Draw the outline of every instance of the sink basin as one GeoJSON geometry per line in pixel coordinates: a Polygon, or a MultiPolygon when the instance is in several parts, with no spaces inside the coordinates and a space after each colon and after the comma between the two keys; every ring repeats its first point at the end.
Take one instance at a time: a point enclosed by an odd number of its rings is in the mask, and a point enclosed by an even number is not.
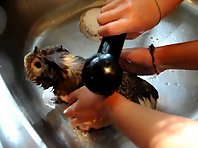
{"type": "MultiPolygon", "coordinates": [[[[2,0],[0,5],[4,11],[0,11],[0,18],[6,14],[6,27],[0,33],[0,73],[7,88],[20,111],[36,132],[43,142],[42,147],[99,147],[135,147],[135,145],[124,136],[116,129],[109,127],[87,133],[72,129],[67,120],[63,117],[62,112],[65,106],[53,106],[48,99],[54,95],[50,91],[45,91],[26,80],[23,67],[23,59],[24,55],[33,50],[35,46],[41,47],[61,45],[69,49],[72,53],[86,57],[90,56],[96,52],[100,42],[90,40],[81,34],[79,28],[79,18],[82,13],[94,5],[98,6],[102,4],[102,1],[84,0],[52,0],[47,3],[42,1],[36,0],[33,1],[29,0],[2,0]]],[[[194,71],[176,70],[172,69],[164,72],[159,75],[145,76],[141,76],[155,86],[159,93],[160,98],[157,107],[158,110],[191,118],[197,120],[198,118],[198,90],[198,72],[194,71]]],[[[156,27],[134,40],[125,42],[125,47],[139,47],[143,46],[147,47],[152,43],[156,46],[171,44],[198,39],[198,5],[197,1],[189,0],[185,0],[172,14],[162,20],[156,27]]]]}

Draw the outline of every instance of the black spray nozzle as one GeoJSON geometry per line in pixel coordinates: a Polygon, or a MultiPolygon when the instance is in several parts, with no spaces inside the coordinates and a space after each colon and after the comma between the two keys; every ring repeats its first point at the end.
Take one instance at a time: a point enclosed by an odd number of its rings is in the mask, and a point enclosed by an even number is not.
{"type": "Polygon", "coordinates": [[[94,55],[87,59],[83,68],[82,73],[82,78],[87,88],[94,93],[107,96],[112,94],[118,88],[121,83],[122,79],[122,74],[123,72],[119,64],[119,59],[123,46],[126,36],[126,34],[122,34],[120,35],[105,37],[103,38],[99,47],[98,53],[94,55]]]}

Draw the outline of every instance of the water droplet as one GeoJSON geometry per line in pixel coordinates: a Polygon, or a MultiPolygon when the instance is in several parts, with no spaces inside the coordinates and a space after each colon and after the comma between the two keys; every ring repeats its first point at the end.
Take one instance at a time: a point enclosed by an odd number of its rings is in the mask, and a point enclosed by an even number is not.
{"type": "Polygon", "coordinates": [[[179,87],[181,85],[178,83],[174,83],[174,85],[179,87]]]}
{"type": "Polygon", "coordinates": [[[165,85],[169,86],[171,84],[168,82],[166,82],[165,85]]]}
{"type": "Polygon", "coordinates": [[[157,75],[155,75],[151,78],[153,79],[157,79],[157,75]]]}

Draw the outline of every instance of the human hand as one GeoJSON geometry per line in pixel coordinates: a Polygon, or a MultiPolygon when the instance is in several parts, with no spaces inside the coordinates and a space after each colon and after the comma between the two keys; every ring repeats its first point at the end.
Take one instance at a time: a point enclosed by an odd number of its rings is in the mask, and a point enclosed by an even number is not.
{"type": "Polygon", "coordinates": [[[98,22],[100,25],[100,29],[99,27],[98,34],[101,36],[107,36],[116,35],[124,33],[128,33],[127,39],[128,38],[134,38],[138,36],[145,31],[146,31],[152,28],[158,24],[160,19],[160,14],[159,9],[154,0],[143,0],[145,1],[137,0],[107,0],[107,4],[103,7],[101,9],[101,13],[98,17],[98,22]]]}
{"type": "Polygon", "coordinates": [[[72,104],[64,111],[64,113],[66,117],[71,119],[71,124],[73,127],[77,127],[81,129],[82,130],[88,130],[91,128],[98,129],[102,127],[105,127],[111,124],[111,121],[107,113],[103,104],[104,102],[104,97],[99,95],[97,95],[88,90],[85,86],[84,86],[79,89],[73,92],[66,98],[67,102],[72,104]]]}
{"type": "MultiPolygon", "coordinates": [[[[133,48],[129,49],[123,49],[121,54],[120,57],[120,64],[123,70],[133,73],[139,74],[140,75],[155,74],[155,71],[152,62],[152,58],[149,52],[149,49],[145,48],[133,48]]],[[[165,70],[166,69],[159,68],[157,65],[157,72],[159,73],[165,70]]],[[[155,59],[155,56],[154,57],[155,59]]]]}

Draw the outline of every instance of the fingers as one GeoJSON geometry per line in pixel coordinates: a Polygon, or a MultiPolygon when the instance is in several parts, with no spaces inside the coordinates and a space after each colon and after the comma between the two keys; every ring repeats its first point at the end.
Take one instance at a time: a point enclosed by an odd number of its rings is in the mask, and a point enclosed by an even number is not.
{"type": "Polygon", "coordinates": [[[80,120],[76,118],[74,120],[73,118],[70,122],[70,123],[72,127],[76,127],[84,131],[88,131],[91,127],[92,129],[92,123],[90,122],[91,123],[85,122],[78,121],[80,120]]]}
{"type": "Polygon", "coordinates": [[[84,86],[74,91],[67,96],[67,102],[72,104],[73,103],[78,100],[79,97],[83,95],[83,96],[87,94],[86,87],[84,86]]]}
{"type": "Polygon", "coordinates": [[[101,9],[101,13],[98,17],[97,20],[100,25],[104,25],[113,21],[119,20],[119,19],[123,18],[123,14],[124,16],[126,12],[124,11],[126,11],[125,8],[125,4],[124,4],[119,0],[115,0],[102,7],[101,9]]]}
{"type": "Polygon", "coordinates": [[[95,112],[89,111],[84,111],[76,113],[71,107],[67,109],[64,113],[66,117],[71,119],[70,122],[70,124],[74,127],[78,127],[82,130],[89,130],[95,123],[96,118],[95,120],[96,117],[97,119],[97,114],[96,116],[95,112]]]}
{"type": "Polygon", "coordinates": [[[65,110],[63,111],[65,112],[63,112],[66,117],[68,118],[72,118],[76,117],[77,113],[74,109],[75,108],[75,104],[73,104],[70,106],[65,110]]]}
{"type": "Polygon", "coordinates": [[[74,127],[75,127],[80,123],[78,119],[76,118],[70,120],[70,124],[74,127]]]}
{"type": "Polygon", "coordinates": [[[122,0],[107,0],[106,4],[105,6],[101,8],[101,13],[98,17],[97,19],[100,26],[98,33],[101,36],[109,36],[116,35],[124,33],[130,33],[127,37],[127,39],[133,39],[140,35],[143,32],[148,30],[152,28],[156,25],[156,22],[155,15],[144,15],[147,14],[156,14],[155,10],[149,8],[151,4],[153,7],[153,2],[149,1],[144,1],[122,0]],[[149,7],[146,6],[148,5],[149,7]]]}
{"type": "Polygon", "coordinates": [[[107,0],[106,4],[107,3],[104,7],[101,8],[101,11],[102,13],[116,8],[120,2],[120,0],[107,0]]]}
{"type": "Polygon", "coordinates": [[[67,102],[71,104],[75,102],[78,98],[79,94],[79,90],[78,89],[74,91],[67,96],[67,102]]]}
{"type": "Polygon", "coordinates": [[[87,120],[92,117],[95,115],[93,113],[95,112],[91,112],[93,111],[88,109],[86,110],[81,110],[81,108],[79,109],[78,105],[78,101],[76,102],[70,106],[63,112],[66,117],[69,118],[78,118],[78,120],[87,120]]]}
{"type": "Polygon", "coordinates": [[[81,130],[86,131],[87,131],[92,128],[92,123],[90,122],[91,123],[87,122],[83,122],[78,120],[80,119],[75,118],[71,120],[70,123],[72,127],[75,127],[81,130]]]}
{"type": "Polygon", "coordinates": [[[116,0],[106,0],[106,4],[110,3],[111,2],[116,0]]]}
{"type": "Polygon", "coordinates": [[[110,10],[100,14],[97,19],[98,23],[101,25],[107,24],[107,23],[115,21],[119,19],[120,17],[120,16],[116,14],[116,9],[112,9],[114,10],[110,10]]]}
{"type": "Polygon", "coordinates": [[[142,34],[143,33],[133,32],[135,33],[131,33],[127,34],[126,40],[127,39],[134,39],[138,37],[138,36],[142,34]]]}
{"type": "Polygon", "coordinates": [[[74,106],[72,105],[69,107],[65,110],[64,110],[63,114],[66,115],[64,116],[71,119],[76,118],[76,117],[78,113],[78,111],[77,113],[74,109],[74,106]]]}
{"type": "Polygon", "coordinates": [[[99,116],[97,112],[89,111],[84,111],[86,112],[82,112],[76,115],[76,117],[72,118],[70,121],[70,122],[73,127],[77,127],[81,129],[82,130],[86,130],[86,131],[90,129],[91,128],[98,129],[102,127],[108,126],[108,125],[112,124],[112,121],[108,118],[104,118],[99,116]]]}
{"type": "Polygon", "coordinates": [[[67,98],[68,102],[72,103],[72,105],[71,105],[63,112],[66,117],[72,120],[71,122],[72,126],[77,126],[81,129],[85,130],[89,130],[89,128],[93,127],[95,128],[103,126],[103,121],[101,120],[102,121],[98,120],[101,119],[103,115],[103,110],[104,96],[97,95],[88,90],[85,86],[71,93],[67,98]],[[96,122],[97,120],[97,124],[96,122]]]}
{"type": "Polygon", "coordinates": [[[126,22],[127,23],[125,19],[121,19],[121,20],[114,21],[109,23],[105,25],[100,27],[98,30],[98,34],[101,36],[109,36],[121,34],[124,32],[127,32],[122,29],[126,27],[123,26],[126,26],[126,22]],[[119,27],[122,26],[122,28],[119,27]]]}
{"type": "Polygon", "coordinates": [[[68,95],[61,97],[61,101],[62,100],[66,102],[69,103],[68,100],[68,95]]]}
{"type": "MultiPolygon", "coordinates": [[[[125,23],[127,23],[126,20],[122,19],[123,20],[118,20],[105,25],[100,27],[98,31],[98,33],[101,37],[102,36],[117,35],[123,33],[123,30],[124,26],[128,25],[125,23]],[[123,27],[121,27],[117,26],[119,25],[123,27]]],[[[134,39],[138,37],[138,36],[142,34],[142,32],[135,32],[131,33],[128,33],[126,39],[134,39]]],[[[127,32],[127,28],[125,28],[126,31],[124,32],[127,32]]]]}

